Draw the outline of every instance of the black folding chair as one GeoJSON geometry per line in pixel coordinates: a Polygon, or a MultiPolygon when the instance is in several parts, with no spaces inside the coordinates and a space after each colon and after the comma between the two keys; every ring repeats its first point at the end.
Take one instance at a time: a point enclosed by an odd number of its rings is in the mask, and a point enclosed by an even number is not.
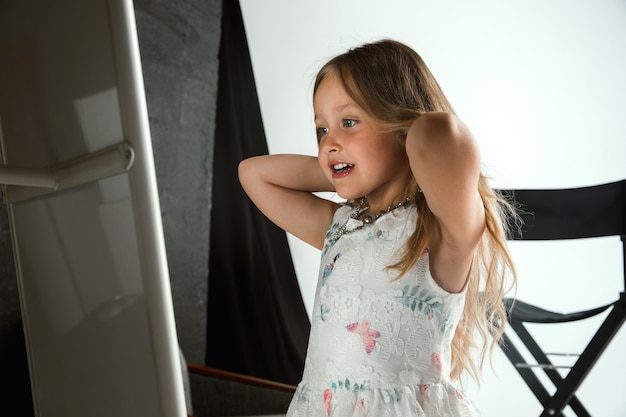
{"type": "MultiPolygon", "coordinates": [[[[568,406],[579,416],[591,416],[574,394],[626,319],[626,294],[623,290],[615,302],[593,309],[566,314],[549,311],[518,300],[505,299],[508,313],[508,323],[537,363],[528,363],[508,335],[504,335],[502,349],[508,358],[544,408],[541,417],[562,416],[563,409],[568,406]],[[561,366],[556,366],[543,351],[525,327],[525,323],[566,323],[591,317],[610,309],[610,311],[584,350],[577,358],[564,378],[558,370],[561,366]],[[544,372],[557,389],[552,396],[534,371],[544,372]]],[[[626,180],[589,187],[563,189],[519,190],[502,191],[510,196],[516,205],[524,223],[511,239],[518,240],[552,240],[615,236],[621,237],[623,251],[624,273],[624,285],[626,289],[626,180]]]]}

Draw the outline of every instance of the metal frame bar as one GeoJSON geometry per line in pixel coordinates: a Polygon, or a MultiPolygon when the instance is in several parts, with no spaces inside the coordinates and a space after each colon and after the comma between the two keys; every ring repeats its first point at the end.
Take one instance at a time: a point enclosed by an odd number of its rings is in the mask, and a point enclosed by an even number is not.
{"type": "Polygon", "coordinates": [[[87,154],[48,168],[25,168],[6,165],[0,165],[0,184],[6,184],[6,203],[12,204],[34,198],[54,192],[75,187],[115,175],[128,172],[132,169],[135,158],[135,151],[129,142],[124,141],[109,147],[87,154]]]}

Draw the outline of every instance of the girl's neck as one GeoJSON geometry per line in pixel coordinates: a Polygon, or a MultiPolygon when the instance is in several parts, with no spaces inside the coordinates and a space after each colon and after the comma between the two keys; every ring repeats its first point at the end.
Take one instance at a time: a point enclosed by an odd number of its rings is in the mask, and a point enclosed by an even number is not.
{"type": "Polygon", "coordinates": [[[411,203],[411,197],[406,197],[401,201],[392,205],[388,205],[386,209],[382,210],[375,211],[371,210],[367,206],[367,200],[363,197],[357,210],[356,218],[362,221],[366,224],[371,224],[375,222],[378,218],[397,209],[405,206],[411,203]]]}
{"type": "Polygon", "coordinates": [[[366,204],[369,212],[375,214],[386,210],[390,207],[402,202],[408,197],[412,197],[411,185],[413,180],[413,175],[408,164],[402,166],[398,166],[396,174],[391,180],[368,193],[365,197],[367,199],[366,204]]]}
{"type": "Polygon", "coordinates": [[[372,201],[371,197],[365,196],[364,208],[363,213],[367,213],[376,214],[387,211],[395,207],[406,203],[408,196],[399,195],[393,198],[381,199],[372,201]]]}

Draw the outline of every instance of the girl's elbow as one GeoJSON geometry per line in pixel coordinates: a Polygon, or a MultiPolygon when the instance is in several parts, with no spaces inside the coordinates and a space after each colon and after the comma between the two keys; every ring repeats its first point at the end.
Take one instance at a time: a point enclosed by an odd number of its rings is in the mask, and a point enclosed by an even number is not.
{"type": "Polygon", "coordinates": [[[254,158],[248,158],[239,162],[237,171],[240,184],[245,188],[254,178],[255,169],[255,165],[254,158]]]}
{"type": "Polygon", "coordinates": [[[243,159],[245,160],[240,161],[238,165],[238,171],[237,169],[238,175],[238,177],[241,183],[244,178],[245,178],[248,168],[249,163],[247,159],[243,159]]]}

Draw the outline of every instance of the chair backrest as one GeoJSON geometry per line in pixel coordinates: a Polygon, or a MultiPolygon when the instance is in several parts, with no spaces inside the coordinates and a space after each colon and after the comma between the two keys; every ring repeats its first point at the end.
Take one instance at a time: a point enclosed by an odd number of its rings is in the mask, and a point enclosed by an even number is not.
{"type": "Polygon", "coordinates": [[[504,195],[514,204],[523,222],[521,229],[516,226],[511,228],[513,234],[510,239],[517,240],[544,240],[567,239],[626,235],[626,179],[616,182],[586,187],[563,189],[545,189],[501,190],[504,195]]]}

